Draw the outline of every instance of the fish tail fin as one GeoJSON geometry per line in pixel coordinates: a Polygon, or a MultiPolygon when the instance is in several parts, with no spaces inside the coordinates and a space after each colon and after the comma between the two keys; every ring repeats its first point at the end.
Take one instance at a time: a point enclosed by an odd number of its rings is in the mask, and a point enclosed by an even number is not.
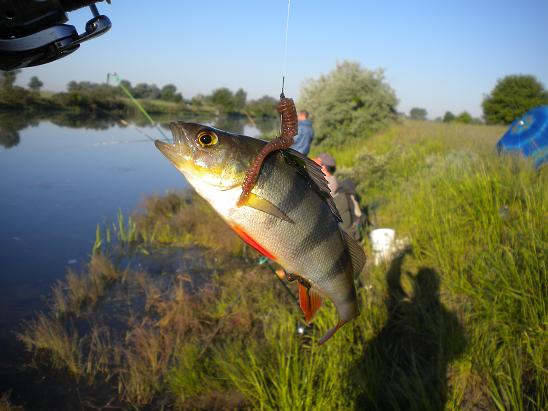
{"type": "Polygon", "coordinates": [[[344,325],[347,321],[343,320],[339,320],[339,321],[336,326],[331,329],[318,341],[318,345],[320,346],[322,345],[334,335],[336,331],[344,325]]]}

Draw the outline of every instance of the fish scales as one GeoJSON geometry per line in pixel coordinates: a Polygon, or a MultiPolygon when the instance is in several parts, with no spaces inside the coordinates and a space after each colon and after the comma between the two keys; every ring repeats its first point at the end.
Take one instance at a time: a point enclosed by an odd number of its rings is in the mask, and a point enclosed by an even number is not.
{"type": "Polygon", "coordinates": [[[293,222],[284,221],[260,211],[242,207],[233,209],[231,217],[254,238],[260,238],[262,245],[276,256],[278,262],[289,271],[298,274],[317,286],[319,292],[332,299],[332,295],[349,287],[345,278],[341,284],[332,280],[339,276],[347,277],[347,272],[352,269],[348,266],[349,258],[337,221],[325,201],[310,186],[310,181],[306,179],[291,166],[286,163],[281,154],[275,152],[266,159],[255,187],[252,191],[279,207],[293,222]],[[333,255],[339,256],[333,260],[333,255]]]}

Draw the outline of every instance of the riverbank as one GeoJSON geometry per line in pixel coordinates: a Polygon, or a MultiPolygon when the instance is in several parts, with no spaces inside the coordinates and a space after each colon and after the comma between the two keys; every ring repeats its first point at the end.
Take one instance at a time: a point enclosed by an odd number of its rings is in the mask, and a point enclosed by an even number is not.
{"type": "MultiPolygon", "coordinates": [[[[548,403],[543,347],[546,340],[546,243],[548,235],[544,222],[548,189],[546,167],[537,173],[528,161],[498,156],[493,147],[505,128],[441,123],[404,122],[357,145],[349,144],[333,154],[340,166],[339,174],[352,177],[376,227],[394,227],[399,238],[407,239],[408,247],[388,263],[376,267],[369,261],[359,292],[361,315],[321,348],[314,343],[336,320],[334,309],[328,302],[304,334],[297,333],[302,314],[267,266],[259,263],[258,255],[240,242],[204,202],[193,196],[170,195],[148,200],[143,210],[130,219],[119,217],[115,226],[98,227],[92,260],[82,273],[71,273],[53,289],[50,311],[40,314],[19,336],[44,371],[53,368],[74,382],[75,392],[86,392],[85,404],[180,409],[344,409],[357,408],[424,409],[543,409],[548,403]],[[141,261],[183,260],[187,252],[194,257],[185,265],[146,265],[141,261]]],[[[15,391],[10,398],[17,404],[25,402],[15,391]]],[[[371,251],[367,243],[363,246],[370,257],[371,251]]]]}
{"type": "Polygon", "coordinates": [[[174,100],[166,100],[158,98],[140,98],[134,99],[125,94],[117,87],[105,85],[98,85],[94,88],[55,93],[49,92],[30,91],[24,88],[16,86],[0,89],[0,112],[49,113],[65,112],[87,114],[103,115],[107,114],[125,117],[140,114],[142,110],[153,115],[163,115],[194,116],[198,115],[207,116],[228,115],[252,118],[277,118],[276,106],[277,100],[266,96],[260,99],[246,102],[238,108],[234,108],[229,105],[213,102],[208,97],[197,98],[187,101],[182,99],[174,100]]]}

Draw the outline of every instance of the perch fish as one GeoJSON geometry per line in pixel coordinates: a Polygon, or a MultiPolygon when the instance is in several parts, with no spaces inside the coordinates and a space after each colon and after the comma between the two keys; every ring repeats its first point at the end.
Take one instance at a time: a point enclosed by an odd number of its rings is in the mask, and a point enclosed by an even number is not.
{"type": "Polygon", "coordinates": [[[361,272],[366,258],[359,244],[339,227],[340,217],[331,197],[325,178],[319,166],[310,159],[291,149],[274,151],[267,156],[260,170],[256,183],[243,204],[238,204],[246,172],[250,163],[266,143],[262,140],[230,133],[196,123],[172,122],[170,126],[174,139],[174,145],[157,140],[156,146],[186,178],[200,196],[204,198],[242,239],[266,257],[278,263],[298,280],[300,306],[309,322],[320,306],[323,298],[328,298],[334,303],[339,317],[339,322],[320,339],[320,345],[331,337],[342,325],[351,320],[358,314],[354,275],[361,272]]]}

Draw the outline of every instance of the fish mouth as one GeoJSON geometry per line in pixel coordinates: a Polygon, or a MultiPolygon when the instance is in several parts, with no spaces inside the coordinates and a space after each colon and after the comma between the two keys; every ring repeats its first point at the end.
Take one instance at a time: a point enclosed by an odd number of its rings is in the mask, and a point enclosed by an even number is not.
{"type": "Polygon", "coordinates": [[[188,153],[184,153],[183,145],[179,145],[171,144],[164,142],[160,140],[155,140],[154,144],[166,158],[178,168],[183,165],[183,163],[189,159],[188,153]]]}
{"type": "Polygon", "coordinates": [[[173,136],[173,145],[159,140],[155,140],[155,145],[162,153],[166,157],[178,168],[179,168],[192,159],[192,156],[190,144],[190,140],[186,132],[185,128],[181,126],[180,122],[171,122],[169,126],[173,136]]]}

